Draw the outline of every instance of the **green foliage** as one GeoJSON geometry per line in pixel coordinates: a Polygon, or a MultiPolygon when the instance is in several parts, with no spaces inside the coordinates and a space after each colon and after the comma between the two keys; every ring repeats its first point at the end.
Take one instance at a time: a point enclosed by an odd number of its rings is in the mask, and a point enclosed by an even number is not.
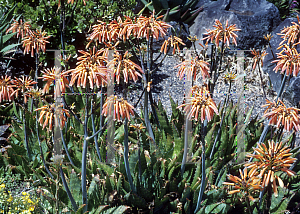
{"type": "Polygon", "coordinates": [[[157,15],[164,15],[164,20],[167,21],[174,21],[183,22],[190,25],[192,23],[199,13],[203,8],[201,7],[197,7],[198,0],[152,0],[154,1],[141,0],[144,5],[145,5],[144,9],[139,13],[141,13],[146,9],[150,11],[151,13],[154,9],[155,10],[157,15]]]}
{"type": "Polygon", "coordinates": [[[18,213],[27,212],[33,212],[38,205],[38,198],[34,192],[29,193],[28,189],[34,190],[34,188],[28,186],[28,184],[24,183],[19,174],[12,174],[11,172],[7,172],[4,168],[0,168],[0,213],[13,213],[17,211],[18,213]]]}
{"type": "Polygon", "coordinates": [[[299,3],[298,3],[294,9],[291,5],[292,3],[292,1],[288,0],[268,0],[268,2],[270,2],[274,4],[278,9],[280,14],[280,16],[282,20],[287,18],[291,15],[295,17],[296,17],[297,11],[298,13],[299,7],[298,9],[299,3]]]}
{"type": "Polygon", "coordinates": [[[3,59],[8,59],[10,58],[5,56],[8,55],[8,54],[15,51],[14,48],[18,46],[20,44],[10,44],[10,39],[17,33],[10,33],[5,35],[6,32],[5,32],[7,28],[11,22],[13,17],[13,13],[16,6],[15,4],[13,7],[4,9],[4,7],[2,11],[0,11],[0,54],[0,61],[5,60],[3,59]]]}

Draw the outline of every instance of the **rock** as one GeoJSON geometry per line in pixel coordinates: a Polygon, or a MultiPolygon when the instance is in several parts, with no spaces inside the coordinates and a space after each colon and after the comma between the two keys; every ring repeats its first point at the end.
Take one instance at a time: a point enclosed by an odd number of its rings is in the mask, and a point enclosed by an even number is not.
{"type": "MultiPolygon", "coordinates": [[[[266,51],[269,54],[265,56],[263,63],[263,72],[268,73],[274,90],[278,93],[281,85],[281,77],[280,70],[276,73],[272,70],[275,68],[276,64],[271,62],[275,60],[273,57],[270,47],[268,47],[266,51]]],[[[299,85],[300,81],[299,78],[300,78],[298,73],[298,77],[292,77],[290,80],[289,84],[288,84],[288,80],[287,78],[286,84],[287,84],[290,85],[285,87],[286,92],[282,96],[287,99],[294,105],[295,105],[299,104],[300,98],[300,90],[299,85]]],[[[285,27],[291,26],[293,21],[294,22],[298,23],[297,18],[286,18],[272,33],[273,38],[270,41],[271,46],[274,54],[277,59],[277,54],[275,53],[279,53],[283,49],[277,50],[279,44],[282,40],[281,36],[276,34],[279,33],[285,27]]],[[[297,51],[300,52],[300,49],[298,45],[297,51]]]]}
{"type": "MultiPolygon", "coordinates": [[[[224,25],[228,19],[229,25],[236,24],[236,27],[242,30],[237,32],[238,36],[237,41],[237,49],[248,50],[251,48],[259,49],[265,42],[263,36],[272,31],[280,24],[280,15],[277,7],[265,0],[220,0],[216,1],[200,0],[198,4],[199,7],[203,6],[204,8],[195,19],[195,23],[190,28],[190,32],[192,36],[197,34],[197,37],[202,39],[204,33],[207,33],[206,29],[212,29],[216,18],[224,25]]],[[[201,48],[200,47],[197,42],[197,48],[201,48]]]]}
{"type": "Polygon", "coordinates": [[[293,105],[298,107],[299,109],[300,107],[300,77],[298,74],[298,77],[293,77],[291,78],[289,87],[287,88],[285,94],[284,92],[284,97],[286,97],[293,105]]]}

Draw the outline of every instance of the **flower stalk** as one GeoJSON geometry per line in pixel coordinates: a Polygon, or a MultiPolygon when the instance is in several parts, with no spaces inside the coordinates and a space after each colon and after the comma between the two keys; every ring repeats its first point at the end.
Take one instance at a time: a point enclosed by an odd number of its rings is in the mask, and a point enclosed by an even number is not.
{"type": "Polygon", "coordinates": [[[198,197],[196,208],[194,212],[195,213],[197,213],[199,211],[202,199],[206,184],[206,180],[205,165],[205,138],[207,131],[207,120],[205,120],[203,124],[202,122],[202,127],[201,131],[202,131],[201,135],[202,141],[202,161],[201,159],[202,167],[202,173],[201,184],[198,197]]]}
{"type": "Polygon", "coordinates": [[[86,174],[87,150],[87,146],[88,142],[87,139],[88,135],[87,131],[88,121],[88,95],[87,95],[89,87],[86,87],[86,91],[85,100],[86,100],[85,104],[85,113],[84,126],[83,124],[84,130],[84,139],[82,155],[82,164],[81,169],[82,177],[81,181],[82,189],[82,203],[86,205],[85,206],[83,209],[84,212],[88,211],[87,210],[87,202],[88,204],[87,195],[86,178],[86,174]]]}

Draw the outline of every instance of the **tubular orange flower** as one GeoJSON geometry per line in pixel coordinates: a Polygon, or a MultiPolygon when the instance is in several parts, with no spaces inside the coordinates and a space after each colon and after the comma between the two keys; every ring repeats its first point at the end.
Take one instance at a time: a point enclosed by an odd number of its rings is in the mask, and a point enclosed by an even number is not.
{"type": "MultiPolygon", "coordinates": [[[[39,77],[39,79],[43,79],[43,81],[47,81],[43,89],[43,93],[49,93],[49,89],[52,83],[54,83],[56,88],[56,93],[59,89],[60,92],[65,93],[66,86],[67,88],[69,83],[69,82],[66,77],[69,75],[67,74],[71,71],[66,71],[60,72],[60,69],[56,67],[54,67],[50,69],[48,68],[44,71],[41,72],[43,73],[42,77],[39,77]],[[56,83],[55,85],[55,81],[59,81],[56,83]]],[[[59,95],[55,93],[55,98],[59,95]]]]}
{"type": "Polygon", "coordinates": [[[162,46],[161,45],[161,49],[160,52],[164,52],[164,54],[167,54],[167,49],[169,44],[170,44],[172,48],[173,46],[173,50],[172,54],[176,54],[175,53],[177,47],[178,52],[180,51],[179,44],[179,43],[183,45],[184,45],[186,44],[181,41],[183,40],[175,36],[171,36],[166,40],[165,40],[162,46]]]}
{"type": "Polygon", "coordinates": [[[33,58],[34,54],[34,50],[36,50],[37,54],[41,49],[44,53],[46,50],[46,43],[48,43],[50,42],[46,40],[52,36],[46,36],[47,34],[44,30],[43,32],[40,30],[36,30],[35,32],[31,31],[29,31],[29,34],[25,37],[23,41],[22,41],[24,49],[24,54],[26,53],[28,54],[31,50],[31,55],[33,58]]]}
{"type": "Polygon", "coordinates": [[[10,28],[8,29],[7,29],[6,33],[10,32],[11,30],[13,33],[17,32],[17,38],[19,38],[20,34],[22,39],[28,35],[31,27],[32,26],[28,23],[30,22],[24,22],[24,24],[22,19],[21,19],[18,21],[17,22],[14,18],[14,23],[12,23],[10,28]]]}
{"type": "Polygon", "coordinates": [[[40,114],[39,118],[38,120],[41,125],[43,125],[43,130],[49,123],[48,131],[52,131],[53,125],[53,118],[58,114],[60,121],[60,126],[63,127],[67,119],[64,117],[64,113],[69,117],[70,117],[69,112],[68,110],[61,108],[61,111],[56,112],[56,115],[55,112],[55,103],[51,104],[45,105],[39,108],[35,109],[35,111],[41,111],[40,114]],[[45,120],[43,120],[44,118],[45,116],[45,120]]]}
{"type": "Polygon", "coordinates": [[[230,39],[231,37],[236,46],[237,45],[236,40],[237,36],[238,37],[234,32],[235,31],[240,31],[241,29],[236,28],[236,24],[228,26],[228,19],[226,22],[225,28],[223,28],[222,23],[218,20],[216,18],[215,23],[216,24],[212,26],[216,28],[213,30],[205,30],[209,33],[206,33],[207,37],[206,37],[201,40],[207,40],[206,43],[207,45],[210,39],[212,43],[215,39],[215,43],[218,48],[219,47],[219,43],[220,41],[227,44],[228,47],[229,45],[230,39]]]}
{"type": "Polygon", "coordinates": [[[289,48],[286,44],[284,45],[285,49],[279,53],[277,53],[279,59],[277,60],[272,61],[272,63],[278,62],[275,68],[273,69],[277,74],[277,72],[280,68],[281,70],[282,75],[285,71],[285,75],[289,76],[289,75],[293,74],[293,76],[297,77],[300,67],[300,55],[295,48],[289,48]],[[281,53],[284,52],[285,54],[285,55],[281,53]]]}
{"type": "Polygon", "coordinates": [[[290,176],[296,175],[296,173],[288,169],[297,158],[291,158],[292,153],[289,153],[291,149],[286,146],[283,147],[283,142],[278,143],[274,143],[274,141],[269,140],[268,143],[269,148],[268,149],[264,143],[258,144],[258,148],[254,148],[256,155],[248,154],[247,157],[253,157],[259,160],[251,163],[244,164],[250,168],[251,168],[249,175],[254,173],[259,172],[259,177],[263,179],[262,183],[262,187],[265,187],[272,183],[274,193],[276,197],[278,196],[276,180],[277,180],[279,184],[283,189],[283,183],[281,179],[274,173],[279,171],[286,172],[290,176]]]}
{"type": "Polygon", "coordinates": [[[252,48],[251,52],[254,56],[253,58],[254,62],[253,66],[253,70],[255,70],[257,62],[258,62],[262,65],[260,66],[263,66],[263,57],[267,55],[266,51],[264,51],[260,54],[259,50],[257,51],[253,49],[252,48]]]}
{"type": "Polygon", "coordinates": [[[113,112],[114,116],[114,120],[115,120],[121,121],[121,117],[123,119],[125,119],[126,116],[130,122],[130,113],[133,117],[134,116],[134,112],[133,111],[134,107],[125,100],[122,98],[119,99],[117,96],[111,95],[110,98],[109,96],[103,106],[102,114],[105,116],[113,112]]]}
{"type": "Polygon", "coordinates": [[[86,86],[87,80],[91,89],[94,88],[94,83],[99,89],[100,85],[104,86],[107,82],[107,69],[103,64],[103,60],[106,61],[106,58],[103,56],[104,50],[98,50],[96,53],[95,49],[95,45],[92,51],[91,48],[89,53],[81,50],[79,52],[84,55],[77,58],[79,61],[76,68],[69,71],[70,72],[72,77],[71,76],[70,86],[72,86],[75,82],[77,79],[77,87],[81,87],[85,88],[86,86]]]}
{"type": "Polygon", "coordinates": [[[255,199],[250,195],[253,194],[255,190],[259,190],[261,189],[260,184],[260,179],[259,179],[253,174],[247,173],[247,168],[244,168],[243,173],[241,169],[239,169],[240,174],[241,178],[237,177],[239,176],[228,175],[228,179],[234,183],[228,182],[223,182],[223,185],[227,185],[232,186],[236,189],[231,191],[227,194],[234,194],[239,192],[244,194],[244,196],[248,197],[250,200],[255,201],[255,199]]]}
{"type": "Polygon", "coordinates": [[[148,17],[140,16],[137,21],[137,23],[133,24],[128,27],[128,32],[127,36],[131,33],[132,29],[134,35],[139,38],[144,38],[148,41],[151,35],[152,36],[157,40],[160,34],[162,38],[166,35],[167,31],[168,28],[173,27],[163,21],[159,21],[159,19],[163,17],[163,15],[156,18],[155,17],[155,12],[154,10],[150,17],[148,17]]]}
{"type": "Polygon", "coordinates": [[[149,92],[150,92],[152,81],[150,81],[149,83],[148,81],[147,90],[149,92]]]}
{"type": "Polygon", "coordinates": [[[196,80],[196,77],[197,73],[201,72],[204,81],[206,77],[210,77],[209,72],[208,74],[209,69],[208,67],[209,63],[202,60],[198,59],[198,57],[194,57],[196,58],[191,58],[191,60],[186,60],[173,68],[175,68],[180,67],[177,75],[180,79],[181,80],[186,73],[187,77],[187,80],[190,80],[193,75],[193,79],[196,80]]]}
{"type": "Polygon", "coordinates": [[[271,103],[270,101],[266,101],[269,103],[261,107],[269,106],[268,107],[267,109],[272,109],[272,111],[263,115],[263,117],[266,117],[270,119],[270,125],[274,125],[278,128],[282,125],[283,125],[285,130],[290,131],[294,128],[296,132],[300,130],[300,117],[297,112],[300,111],[300,109],[294,108],[296,107],[287,108],[284,103],[280,100],[278,101],[283,105],[278,105],[280,106],[276,107],[275,103],[271,103]]]}
{"type": "Polygon", "coordinates": [[[3,76],[1,76],[0,81],[0,104],[3,101],[9,101],[13,100],[14,89],[13,88],[13,84],[11,80],[11,77],[6,75],[5,77],[3,76]]]}
{"type": "Polygon", "coordinates": [[[190,91],[191,97],[187,98],[187,102],[177,107],[178,108],[184,107],[185,106],[184,110],[187,114],[188,119],[190,119],[193,117],[197,122],[199,113],[201,114],[201,122],[203,122],[206,116],[208,123],[211,119],[212,120],[214,112],[218,115],[218,110],[215,103],[211,97],[210,94],[211,93],[207,90],[206,86],[198,87],[200,86],[195,86],[191,88],[191,93],[190,91]]]}
{"type": "Polygon", "coordinates": [[[114,55],[114,59],[107,64],[108,67],[112,70],[114,70],[114,73],[116,77],[117,84],[121,83],[120,82],[120,77],[122,72],[124,80],[125,83],[128,83],[128,80],[131,79],[135,82],[137,81],[138,77],[142,77],[140,73],[144,73],[141,67],[129,59],[129,54],[127,50],[125,53],[123,57],[117,50],[114,55]]]}
{"type": "Polygon", "coordinates": [[[38,83],[34,81],[30,78],[32,77],[25,76],[21,76],[21,78],[14,77],[16,78],[13,81],[12,79],[13,87],[17,88],[16,89],[13,93],[12,96],[14,93],[16,97],[18,97],[18,93],[20,90],[23,94],[24,98],[24,102],[27,103],[27,97],[29,97],[29,95],[25,92],[27,92],[31,89],[32,89],[34,84],[36,84],[38,83]]]}

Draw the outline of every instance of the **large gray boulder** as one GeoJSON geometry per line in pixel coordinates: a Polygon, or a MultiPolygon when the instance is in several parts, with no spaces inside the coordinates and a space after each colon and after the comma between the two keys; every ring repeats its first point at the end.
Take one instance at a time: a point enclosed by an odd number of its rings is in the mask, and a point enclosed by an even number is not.
{"type": "MultiPolygon", "coordinates": [[[[208,32],[204,29],[212,29],[216,18],[224,25],[228,19],[229,25],[236,24],[236,27],[242,30],[235,33],[238,35],[237,42],[237,49],[248,50],[251,48],[261,48],[265,42],[263,36],[275,29],[281,22],[278,8],[265,0],[219,0],[215,1],[205,0],[199,0],[198,7],[203,6],[203,10],[196,18],[194,24],[190,28],[191,35],[197,35],[197,37],[203,39],[202,35],[208,32]]],[[[200,47],[197,42],[197,48],[201,48],[200,47]]]]}
{"type": "MultiPolygon", "coordinates": [[[[273,86],[273,88],[278,94],[281,84],[281,78],[280,69],[276,74],[273,69],[275,68],[276,64],[271,62],[275,60],[273,57],[270,47],[268,47],[266,51],[269,54],[265,56],[263,64],[264,64],[263,69],[264,72],[269,74],[270,79],[273,86]]],[[[283,95],[283,98],[288,99],[292,104],[296,106],[298,104],[299,106],[300,98],[300,76],[298,73],[298,77],[292,77],[288,83],[288,80],[286,81],[285,92],[283,95]]],[[[298,23],[297,18],[286,18],[272,33],[273,38],[270,41],[271,46],[274,54],[277,59],[277,53],[279,53],[283,49],[277,50],[278,46],[279,48],[279,43],[283,40],[280,35],[276,34],[281,32],[280,31],[286,27],[293,25],[292,22],[294,22],[298,23]]],[[[298,44],[298,48],[297,49],[300,53],[300,49],[298,44]]]]}

